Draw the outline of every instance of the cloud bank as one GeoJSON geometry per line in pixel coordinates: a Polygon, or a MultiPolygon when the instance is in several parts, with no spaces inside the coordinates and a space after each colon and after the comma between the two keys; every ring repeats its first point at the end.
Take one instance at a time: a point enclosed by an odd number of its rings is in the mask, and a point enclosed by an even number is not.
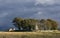
{"type": "Polygon", "coordinates": [[[59,4],[60,0],[34,0],[36,1],[35,5],[41,4],[45,5],[43,4],[47,5],[50,5],[59,4]]]}
{"type": "Polygon", "coordinates": [[[41,18],[47,19],[48,18],[53,19],[59,22],[60,22],[60,0],[0,0],[0,27],[5,26],[13,27],[11,26],[13,26],[11,22],[12,21],[14,17],[21,17],[26,18],[30,18],[43,19],[41,18]]]}

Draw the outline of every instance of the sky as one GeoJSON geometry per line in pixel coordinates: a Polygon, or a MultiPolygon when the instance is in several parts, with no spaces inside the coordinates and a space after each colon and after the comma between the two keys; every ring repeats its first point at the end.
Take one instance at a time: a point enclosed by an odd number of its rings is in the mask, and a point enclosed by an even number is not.
{"type": "Polygon", "coordinates": [[[49,19],[47,18],[52,19],[53,19],[57,21],[58,22],[60,22],[60,0],[0,0],[0,26],[2,29],[6,29],[1,27],[14,27],[12,23],[13,18],[17,17],[30,18],[43,19],[49,19]]]}

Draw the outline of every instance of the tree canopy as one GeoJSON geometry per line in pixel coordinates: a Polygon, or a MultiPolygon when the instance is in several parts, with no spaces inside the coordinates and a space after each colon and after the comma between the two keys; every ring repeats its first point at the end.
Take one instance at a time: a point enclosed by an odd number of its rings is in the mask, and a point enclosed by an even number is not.
{"type": "Polygon", "coordinates": [[[12,22],[13,22],[14,26],[18,28],[20,30],[34,30],[37,23],[38,28],[41,30],[57,30],[58,23],[54,20],[50,19],[45,19],[47,20],[43,19],[40,20],[36,19],[26,19],[17,17],[15,18],[14,18],[12,22]]]}

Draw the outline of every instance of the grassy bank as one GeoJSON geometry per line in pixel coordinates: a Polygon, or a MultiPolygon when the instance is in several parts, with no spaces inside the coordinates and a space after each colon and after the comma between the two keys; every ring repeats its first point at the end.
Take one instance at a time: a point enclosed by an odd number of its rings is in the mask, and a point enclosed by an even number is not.
{"type": "Polygon", "coordinates": [[[53,32],[0,32],[0,38],[60,38],[60,33],[56,32],[57,33],[53,32]]]}

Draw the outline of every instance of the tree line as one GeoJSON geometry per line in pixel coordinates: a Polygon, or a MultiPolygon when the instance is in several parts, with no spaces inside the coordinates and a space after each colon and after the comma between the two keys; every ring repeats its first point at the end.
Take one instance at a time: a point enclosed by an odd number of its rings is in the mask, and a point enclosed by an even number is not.
{"type": "Polygon", "coordinates": [[[37,25],[40,31],[41,30],[57,30],[58,23],[54,20],[50,19],[39,19],[41,20],[37,19],[26,19],[17,17],[15,18],[14,18],[12,22],[14,26],[18,28],[20,30],[35,30],[35,26],[37,25]]]}

